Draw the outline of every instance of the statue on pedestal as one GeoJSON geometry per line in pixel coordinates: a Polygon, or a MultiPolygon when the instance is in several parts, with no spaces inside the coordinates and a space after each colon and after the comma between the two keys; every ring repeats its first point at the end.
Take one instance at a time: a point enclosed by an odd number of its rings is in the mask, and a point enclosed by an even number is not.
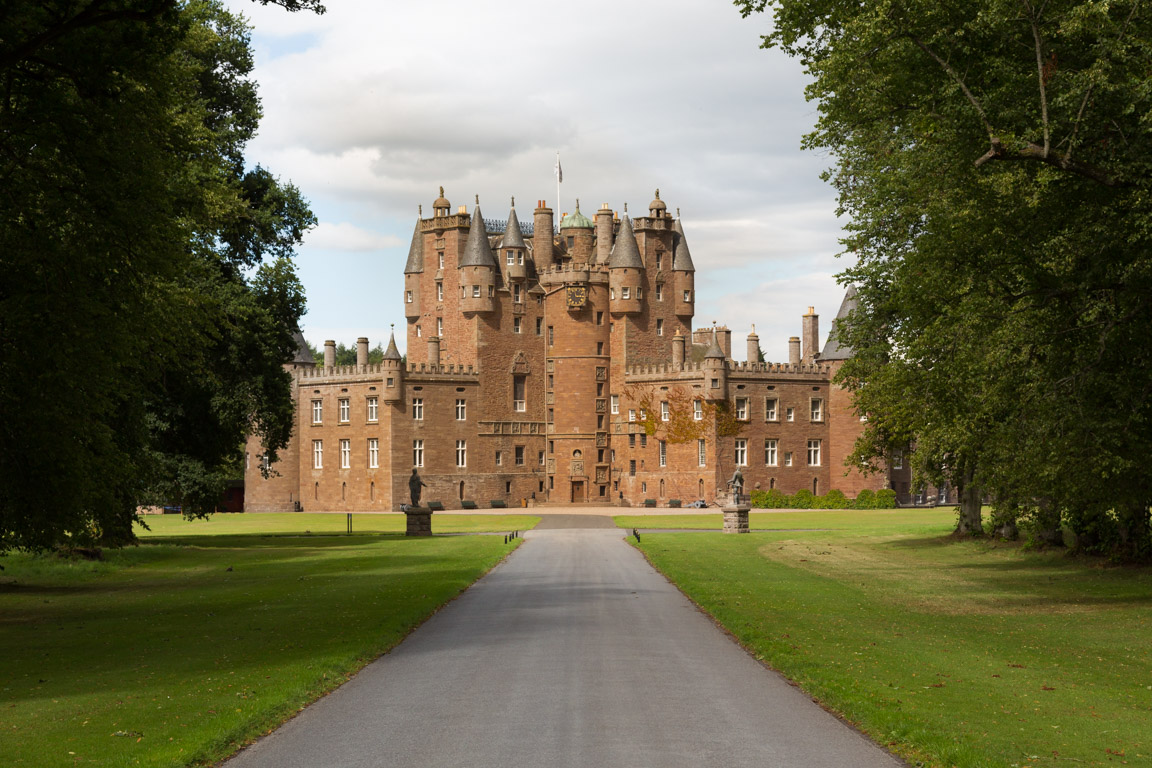
{"type": "Polygon", "coordinates": [[[409,480],[409,485],[411,501],[413,507],[419,507],[422,491],[422,487],[427,487],[418,474],[417,470],[415,467],[409,480]]]}
{"type": "Polygon", "coordinates": [[[744,480],[741,470],[737,467],[727,484],[731,499],[732,505],[738,505],[743,494],[744,480]]]}

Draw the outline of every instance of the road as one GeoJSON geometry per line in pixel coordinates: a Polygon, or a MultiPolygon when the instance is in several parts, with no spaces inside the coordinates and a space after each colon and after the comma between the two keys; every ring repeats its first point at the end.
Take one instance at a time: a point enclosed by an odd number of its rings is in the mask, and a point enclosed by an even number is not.
{"type": "Polygon", "coordinates": [[[812,702],[804,694],[751,658],[630,548],[606,517],[548,515],[511,557],[355,678],[225,764],[229,768],[374,768],[408,766],[487,768],[618,767],[896,768],[904,765],[812,702]]]}

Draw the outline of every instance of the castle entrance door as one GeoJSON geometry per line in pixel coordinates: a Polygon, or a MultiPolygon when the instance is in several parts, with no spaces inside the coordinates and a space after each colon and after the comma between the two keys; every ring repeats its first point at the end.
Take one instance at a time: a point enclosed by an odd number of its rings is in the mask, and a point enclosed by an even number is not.
{"type": "Polygon", "coordinates": [[[571,499],[572,503],[583,503],[586,501],[585,490],[585,484],[583,480],[573,480],[571,483],[571,499]]]}

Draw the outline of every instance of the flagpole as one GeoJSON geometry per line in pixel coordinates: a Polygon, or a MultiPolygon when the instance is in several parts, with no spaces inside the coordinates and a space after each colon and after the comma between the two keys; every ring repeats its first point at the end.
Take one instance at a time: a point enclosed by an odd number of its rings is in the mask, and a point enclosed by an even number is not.
{"type": "Polygon", "coordinates": [[[560,203],[560,188],[562,172],[560,164],[559,152],[557,150],[556,157],[556,163],[555,174],[557,182],[556,210],[557,216],[561,216],[560,203]]]}

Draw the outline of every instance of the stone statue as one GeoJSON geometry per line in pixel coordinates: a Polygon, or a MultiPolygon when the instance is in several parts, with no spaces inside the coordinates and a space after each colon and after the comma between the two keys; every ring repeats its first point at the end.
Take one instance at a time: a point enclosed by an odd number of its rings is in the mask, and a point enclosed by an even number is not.
{"type": "Polygon", "coordinates": [[[739,497],[743,492],[744,482],[743,476],[739,468],[737,468],[728,482],[728,488],[732,496],[734,502],[738,501],[739,497]]]}
{"type": "Polygon", "coordinates": [[[421,487],[427,487],[419,475],[415,467],[409,480],[410,495],[412,506],[416,507],[420,507],[421,487]]]}

